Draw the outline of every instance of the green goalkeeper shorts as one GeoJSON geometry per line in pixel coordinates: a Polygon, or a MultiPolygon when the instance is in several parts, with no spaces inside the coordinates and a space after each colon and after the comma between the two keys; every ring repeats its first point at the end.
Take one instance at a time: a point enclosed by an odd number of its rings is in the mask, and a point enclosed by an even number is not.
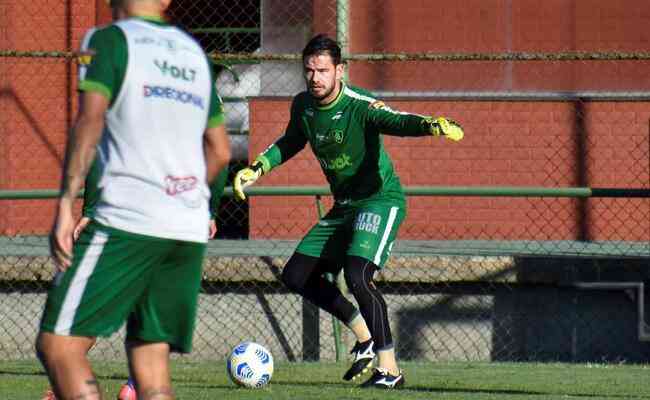
{"type": "Polygon", "coordinates": [[[389,256],[400,225],[404,219],[406,213],[403,203],[384,199],[374,199],[355,202],[353,205],[342,205],[338,203],[311,229],[298,245],[296,252],[306,255],[330,260],[340,267],[344,265],[346,256],[359,256],[382,268],[389,256]]]}
{"type": "Polygon", "coordinates": [[[120,329],[127,320],[127,340],[169,343],[172,351],[187,353],[191,350],[205,244],[164,239],[130,233],[91,222],[84,230],[73,246],[73,264],[65,272],[57,274],[48,295],[41,323],[41,331],[62,335],[84,336],[89,337],[108,336],[120,329]]]}

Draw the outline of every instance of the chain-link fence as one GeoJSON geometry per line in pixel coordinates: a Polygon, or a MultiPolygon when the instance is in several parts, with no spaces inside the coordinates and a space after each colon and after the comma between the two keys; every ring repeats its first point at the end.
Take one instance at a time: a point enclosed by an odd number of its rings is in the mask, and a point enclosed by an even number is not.
{"type": "MultiPolygon", "coordinates": [[[[648,361],[642,297],[650,262],[650,168],[648,55],[634,33],[589,35],[605,10],[552,9],[560,4],[509,7],[509,2],[474,2],[471,7],[446,1],[419,2],[415,7],[401,7],[397,1],[371,2],[262,0],[219,2],[174,0],[169,18],[191,31],[223,67],[216,84],[225,102],[234,160],[230,168],[235,171],[282,133],[287,121],[290,96],[304,89],[298,53],[312,34],[323,31],[339,39],[347,56],[348,81],[375,92],[397,109],[424,114],[446,114],[462,122],[468,135],[459,145],[426,139],[385,138],[385,143],[404,185],[409,187],[409,210],[386,268],[376,279],[386,296],[399,358],[419,360],[483,360],[648,361]],[[542,24],[539,12],[555,16],[552,25],[542,24]]],[[[52,220],[53,203],[19,191],[57,188],[64,142],[76,110],[76,63],[66,54],[76,49],[85,29],[107,18],[104,2],[20,2],[11,0],[0,3],[0,185],[4,195],[0,208],[0,359],[30,358],[39,317],[54,268],[48,256],[45,236],[52,220]],[[45,50],[47,57],[33,57],[45,50]]],[[[314,196],[265,196],[262,188],[247,204],[224,198],[219,214],[220,236],[209,244],[192,359],[220,359],[240,340],[255,340],[268,345],[277,359],[335,359],[336,353],[331,318],[287,291],[277,278],[298,240],[319,218],[314,196]]],[[[259,182],[261,186],[325,184],[316,160],[306,151],[259,182]]],[[[122,358],[122,333],[97,345],[92,355],[107,359],[122,358]]],[[[640,26],[639,12],[620,15],[622,25],[640,26]]],[[[351,346],[353,338],[344,330],[342,343],[351,346]]]]}

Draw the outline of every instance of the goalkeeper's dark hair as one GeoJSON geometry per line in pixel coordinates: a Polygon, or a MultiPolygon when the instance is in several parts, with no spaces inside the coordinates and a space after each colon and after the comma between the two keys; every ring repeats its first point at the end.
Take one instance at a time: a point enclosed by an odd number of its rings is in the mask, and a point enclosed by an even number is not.
{"type": "Polygon", "coordinates": [[[341,49],[338,43],[325,34],[318,34],[309,41],[302,52],[302,57],[303,61],[307,58],[314,55],[327,54],[331,56],[334,65],[338,65],[342,63],[341,54],[341,49]]]}

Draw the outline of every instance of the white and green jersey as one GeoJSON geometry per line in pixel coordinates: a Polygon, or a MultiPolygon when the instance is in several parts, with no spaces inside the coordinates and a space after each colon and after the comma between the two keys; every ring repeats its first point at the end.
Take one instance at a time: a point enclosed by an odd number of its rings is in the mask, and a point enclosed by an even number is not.
{"type": "Polygon", "coordinates": [[[205,129],[223,123],[222,105],[215,91],[210,63],[198,43],[184,32],[163,22],[132,18],[95,31],[87,46],[94,54],[79,86],[80,90],[100,92],[110,100],[110,107],[106,114],[106,128],[99,145],[97,159],[100,179],[97,186],[100,192],[94,215],[99,223],[129,232],[157,237],[206,243],[208,236],[208,200],[210,193],[206,183],[206,168],[203,150],[203,137],[205,129]]]}

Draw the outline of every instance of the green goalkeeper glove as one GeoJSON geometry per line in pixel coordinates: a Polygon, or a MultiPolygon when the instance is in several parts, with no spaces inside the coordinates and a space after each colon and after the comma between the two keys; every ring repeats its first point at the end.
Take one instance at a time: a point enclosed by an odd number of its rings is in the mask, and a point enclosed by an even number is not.
{"type": "Polygon", "coordinates": [[[261,162],[256,161],[248,167],[242,169],[237,172],[234,178],[234,191],[237,198],[241,200],[245,200],[246,196],[245,197],[244,189],[252,184],[263,175],[263,168],[261,162]]]}
{"type": "Polygon", "coordinates": [[[455,141],[459,141],[463,139],[464,133],[462,127],[455,121],[451,119],[442,117],[436,117],[438,118],[433,118],[429,121],[430,127],[429,129],[432,135],[437,136],[443,136],[451,140],[455,141]]]}

